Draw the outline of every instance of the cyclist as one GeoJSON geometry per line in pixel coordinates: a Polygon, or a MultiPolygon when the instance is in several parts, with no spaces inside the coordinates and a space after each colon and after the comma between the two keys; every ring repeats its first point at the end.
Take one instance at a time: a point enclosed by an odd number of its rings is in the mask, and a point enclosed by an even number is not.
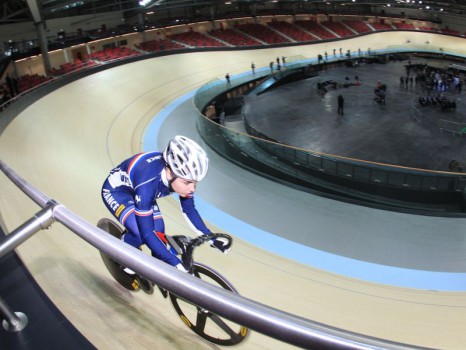
{"type": "MultiPolygon", "coordinates": [[[[104,183],[102,189],[102,197],[106,206],[114,216],[127,229],[122,238],[125,242],[137,248],[144,244],[148,246],[153,256],[181,270],[186,271],[176,252],[168,244],[164,234],[165,228],[162,215],[157,204],[157,199],[169,195],[174,192],[178,194],[183,215],[194,232],[200,235],[210,233],[195,207],[193,197],[197,183],[205,177],[208,169],[208,158],[205,151],[194,141],[186,137],[177,135],[173,138],[163,152],[148,152],[137,154],[127,159],[111,171],[104,183]]],[[[226,253],[223,242],[219,240],[210,242],[212,246],[222,252],[226,253]]],[[[125,272],[133,274],[135,273],[126,267],[125,272]]]]}

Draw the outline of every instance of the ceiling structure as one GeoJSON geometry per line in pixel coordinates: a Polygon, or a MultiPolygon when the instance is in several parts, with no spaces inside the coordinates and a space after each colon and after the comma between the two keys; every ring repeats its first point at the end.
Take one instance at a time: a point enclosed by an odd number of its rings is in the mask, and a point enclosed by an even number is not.
{"type": "Polygon", "coordinates": [[[164,11],[183,8],[189,8],[195,11],[208,8],[231,7],[236,7],[243,11],[258,7],[268,6],[283,10],[302,9],[334,9],[340,6],[369,6],[387,6],[403,8],[417,8],[427,11],[447,12],[461,15],[466,13],[466,0],[440,0],[436,1],[428,0],[305,0],[298,1],[294,0],[212,0],[145,0],[147,5],[141,6],[138,0],[15,0],[0,0],[0,25],[28,21],[37,21],[37,15],[43,20],[78,15],[117,11],[132,15],[140,11],[164,11]]]}

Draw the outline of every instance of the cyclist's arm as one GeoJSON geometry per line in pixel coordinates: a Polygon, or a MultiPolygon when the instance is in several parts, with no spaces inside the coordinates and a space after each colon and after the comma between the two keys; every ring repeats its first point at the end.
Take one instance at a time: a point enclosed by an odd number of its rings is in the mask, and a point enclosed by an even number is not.
{"type": "Polygon", "coordinates": [[[180,202],[183,215],[185,219],[190,226],[190,227],[195,233],[199,235],[211,233],[211,232],[207,227],[200,216],[195,206],[193,197],[186,198],[180,196],[180,202]]]}
{"type": "Polygon", "coordinates": [[[146,194],[143,190],[136,190],[135,209],[136,220],[142,240],[149,248],[155,257],[173,266],[176,266],[181,263],[180,259],[169,251],[163,242],[157,236],[155,232],[153,216],[152,201],[153,195],[146,194]]]}

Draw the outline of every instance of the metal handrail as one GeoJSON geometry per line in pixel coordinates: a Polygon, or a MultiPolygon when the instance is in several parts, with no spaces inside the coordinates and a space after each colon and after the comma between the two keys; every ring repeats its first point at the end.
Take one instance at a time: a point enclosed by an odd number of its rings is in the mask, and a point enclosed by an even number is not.
{"type": "MultiPolygon", "coordinates": [[[[0,160],[0,168],[10,180],[43,209],[40,214],[29,221],[38,221],[29,231],[29,235],[46,228],[53,222],[59,222],[93,246],[122,264],[145,276],[157,285],[170,291],[179,297],[239,324],[243,325],[253,330],[289,344],[308,349],[387,349],[391,350],[412,349],[426,349],[418,347],[374,338],[332,327],[282,311],[230,292],[210,284],[183,272],[136,249],[115,238],[48,197],[28,183],[0,160]]],[[[5,245],[11,250],[24,241],[18,240],[12,245],[10,236],[16,236],[10,233],[0,244],[0,253],[5,250],[5,245]]],[[[8,316],[3,313],[4,318],[8,316]]]]}

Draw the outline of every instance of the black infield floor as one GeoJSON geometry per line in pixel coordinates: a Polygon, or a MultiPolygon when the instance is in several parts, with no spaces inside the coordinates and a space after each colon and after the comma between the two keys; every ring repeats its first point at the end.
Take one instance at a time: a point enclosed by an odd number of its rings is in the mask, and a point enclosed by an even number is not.
{"type": "MultiPolygon", "coordinates": [[[[400,83],[400,77],[406,77],[408,64],[426,64],[433,67],[446,68],[453,62],[414,58],[410,61],[390,61],[384,64],[362,64],[355,67],[341,67],[321,71],[318,77],[310,78],[278,87],[260,95],[247,97],[243,111],[247,119],[256,130],[281,143],[317,152],[394,165],[440,171],[449,171],[450,161],[457,160],[462,166],[466,161],[466,138],[460,135],[462,130],[466,131],[466,106],[464,89],[460,92],[453,90],[428,92],[417,82],[400,83]],[[419,97],[439,95],[456,104],[456,109],[442,110],[441,105],[420,106],[419,97]],[[379,81],[387,86],[385,106],[374,101],[374,89],[379,81]],[[344,99],[344,115],[338,115],[337,97],[341,94],[344,99]],[[327,83],[327,93],[319,94],[317,87],[319,83],[327,83]],[[336,83],[335,89],[331,83],[336,83]]],[[[412,68],[409,75],[415,77],[416,73],[412,68]]]]}
{"type": "MultiPolygon", "coordinates": [[[[37,350],[41,349],[54,350],[68,349],[73,350],[90,350],[95,348],[64,316],[50,300],[38,285],[15,252],[12,252],[0,259],[0,296],[12,312],[24,314],[27,318],[27,323],[25,328],[18,332],[9,331],[5,320],[2,321],[0,332],[0,350],[37,350]]],[[[5,236],[0,229],[0,242],[5,236]]]]}

